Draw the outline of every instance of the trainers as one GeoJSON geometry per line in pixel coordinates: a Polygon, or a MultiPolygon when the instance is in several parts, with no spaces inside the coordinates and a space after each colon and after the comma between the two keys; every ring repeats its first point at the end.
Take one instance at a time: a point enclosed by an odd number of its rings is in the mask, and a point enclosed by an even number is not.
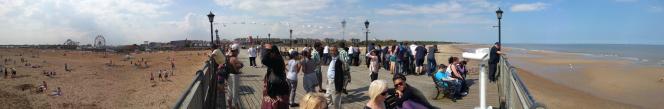
{"type": "Polygon", "coordinates": [[[468,95],[468,92],[465,92],[461,93],[462,96],[464,96],[468,95]]]}

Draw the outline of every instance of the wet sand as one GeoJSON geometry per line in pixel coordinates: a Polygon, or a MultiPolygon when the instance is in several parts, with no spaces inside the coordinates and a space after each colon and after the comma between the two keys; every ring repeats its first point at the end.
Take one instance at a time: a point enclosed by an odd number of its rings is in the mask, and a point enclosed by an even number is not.
{"type": "MultiPolygon", "coordinates": [[[[658,80],[664,77],[664,68],[655,66],[651,66],[637,65],[626,60],[610,60],[594,58],[590,58],[575,54],[540,51],[529,51],[524,54],[510,54],[509,48],[504,48],[508,53],[507,58],[518,68],[519,74],[536,100],[544,104],[549,108],[556,109],[570,109],[575,108],[590,109],[655,108],[664,107],[664,81],[658,80]]],[[[491,47],[487,45],[458,45],[458,47],[466,49],[468,48],[491,47]]]]}
{"type": "Polygon", "coordinates": [[[17,78],[4,78],[0,78],[0,100],[0,108],[22,109],[29,108],[79,108],[84,109],[107,108],[139,108],[143,109],[158,108],[169,108],[177,99],[181,95],[185,88],[190,82],[196,70],[200,68],[205,57],[205,51],[152,52],[148,53],[132,54],[133,58],[129,60],[124,60],[126,54],[103,53],[78,51],[55,50],[43,49],[0,49],[3,61],[6,57],[17,61],[15,65],[13,61],[6,63],[0,62],[4,66],[17,68],[17,78]],[[171,65],[168,57],[174,58],[176,66],[174,76],[170,76],[168,80],[161,81],[155,74],[155,81],[149,81],[149,73],[154,73],[160,70],[171,70],[171,65]],[[35,93],[36,87],[40,85],[42,80],[48,83],[48,89],[47,93],[35,93]],[[147,59],[149,67],[145,68],[137,67],[129,63],[139,61],[142,58],[147,59]],[[61,87],[63,96],[49,96],[48,94],[57,87],[61,87]],[[43,66],[39,68],[34,68],[27,66],[20,62],[21,57],[28,60],[29,64],[43,66]],[[57,75],[51,78],[41,74],[44,70],[57,72],[57,75]],[[66,62],[72,70],[71,72],[66,72],[63,67],[66,62]],[[25,84],[28,89],[24,91],[17,87],[25,84]],[[112,61],[114,65],[106,65],[112,61]]]}
{"type": "MultiPolygon", "coordinates": [[[[536,64],[546,66],[562,68],[570,66],[574,66],[573,70],[556,70],[545,72],[534,72],[537,68],[525,72],[533,72],[529,74],[536,75],[557,84],[585,93],[584,95],[594,96],[607,102],[592,105],[593,103],[579,105],[573,107],[604,108],[648,108],[650,109],[664,107],[664,81],[658,80],[664,76],[664,68],[655,66],[637,65],[625,60],[604,60],[584,58],[580,56],[560,54],[561,55],[552,54],[548,54],[547,58],[527,58],[513,57],[517,60],[536,64]],[[619,106],[615,104],[624,104],[619,106]]],[[[542,97],[544,102],[550,101],[553,105],[557,102],[565,104],[570,104],[565,102],[576,103],[572,99],[552,98],[542,97]]],[[[541,93],[544,97],[557,92],[541,93]]],[[[574,98],[586,99],[584,96],[574,98]]],[[[529,86],[538,87],[537,85],[527,85],[529,86]]]]}

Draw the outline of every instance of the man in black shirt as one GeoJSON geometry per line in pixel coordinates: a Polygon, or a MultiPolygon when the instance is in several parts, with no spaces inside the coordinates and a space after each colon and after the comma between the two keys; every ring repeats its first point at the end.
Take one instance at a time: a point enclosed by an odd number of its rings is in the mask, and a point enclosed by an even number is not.
{"type": "Polygon", "coordinates": [[[415,55],[416,59],[416,65],[415,70],[416,74],[420,75],[422,74],[424,70],[423,71],[424,67],[423,68],[424,64],[424,59],[427,53],[426,47],[425,49],[424,46],[417,46],[415,52],[416,50],[416,57],[415,55]]]}
{"type": "Polygon", "coordinates": [[[500,50],[500,43],[496,42],[492,48],[490,50],[489,63],[488,61],[489,67],[489,79],[494,83],[499,75],[495,73],[498,70],[497,67],[498,62],[499,64],[500,56],[503,53],[500,50]]]}

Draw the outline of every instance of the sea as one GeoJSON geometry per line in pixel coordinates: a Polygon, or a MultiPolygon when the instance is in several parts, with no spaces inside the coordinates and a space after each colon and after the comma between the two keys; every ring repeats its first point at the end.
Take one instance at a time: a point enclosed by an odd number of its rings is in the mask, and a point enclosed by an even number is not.
{"type": "Polygon", "coordinates": [[[550,52],[569,53],[576,54],[590,57],[591,58],[619,59],[628,60],[637,64],[647,65],[664,66],[664,45],[650,45],[628,44],[503,44],[503,47],[514,48],[516,51],[513,52],[538,51],[550,52]]]}

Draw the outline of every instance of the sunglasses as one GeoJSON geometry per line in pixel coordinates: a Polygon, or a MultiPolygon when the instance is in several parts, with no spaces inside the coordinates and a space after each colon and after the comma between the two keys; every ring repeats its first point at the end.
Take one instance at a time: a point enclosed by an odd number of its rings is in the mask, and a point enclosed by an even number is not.
{"type": "Polygon", "coordinates": [[[403,83],[398,83],[394,85],[395,87],[402,86],[405,84],[403,83]]]}

